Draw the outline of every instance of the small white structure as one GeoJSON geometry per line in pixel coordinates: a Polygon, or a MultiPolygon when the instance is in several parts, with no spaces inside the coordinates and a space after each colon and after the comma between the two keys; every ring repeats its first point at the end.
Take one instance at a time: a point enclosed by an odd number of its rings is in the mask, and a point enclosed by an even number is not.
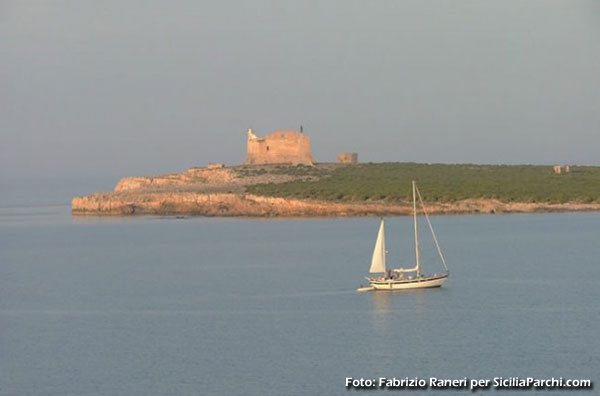
{"type": "Polygon", "coordinates": [[[554,173],[557,174],[569,173],[571,169],[569,165],[557,165],[553,167],[554,173]]]}

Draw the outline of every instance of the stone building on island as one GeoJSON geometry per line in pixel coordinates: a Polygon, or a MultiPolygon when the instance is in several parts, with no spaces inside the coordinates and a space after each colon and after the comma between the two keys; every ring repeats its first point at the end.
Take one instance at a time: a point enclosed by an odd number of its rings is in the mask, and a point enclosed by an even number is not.
{"type": "Polygon", "coordinates": [[[314,160],[310,148],[310,138],[302,132],[290,131],[277,131],[262,137],[256,136],[250,127],[247,133],[247,157],[245,161],[246,165],[261,164],[271,164],[314,165],[314,160]]]}
{"type": "Polygon", "coordinates": [[[555,174],[559,174],[570,173],[571,171],[571,167],[568,165],[557,165],[553,167],[553,170],[555,174]]]}
{"type": "Polygon", "coordinates": [[[347,164],[354,164],[358,163],[358,154],[356,153],[340,153],[337,158],[338,162],[338,163],[347,164]]]}
{"type": "Polygon", "coordinates": [[[226,166],[222,163],[208,163],[206,167],[208,169],[221,169],[225,167],[226,166]]]}

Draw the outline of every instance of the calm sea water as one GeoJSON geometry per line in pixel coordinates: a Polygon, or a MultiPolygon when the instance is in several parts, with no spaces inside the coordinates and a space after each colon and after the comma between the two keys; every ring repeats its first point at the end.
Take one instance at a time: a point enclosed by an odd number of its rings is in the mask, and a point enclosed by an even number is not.
{"type": "MultiPolygon", "coordinates": [[[[433,221],[452,274],[442,289],[391,293],[358,293],[354,291],[366,275],[379,221],[375,218],[278,220],[150,217],[115,219],[71,218],[66,206],[0,207],[0,395],[317,395],[349,394],[343,385],[346,377],[494,378],[498,376],[587,378],[597,381],[600,364],[600,242],[600,213],[433,217],[433,221]]],[[[391,218],[387,223],[389,261],[411,265],[414,259],[411,218],[391,218]]],[[[425,266],[431,273],[441,269],[423,228],[425,266]]]]}

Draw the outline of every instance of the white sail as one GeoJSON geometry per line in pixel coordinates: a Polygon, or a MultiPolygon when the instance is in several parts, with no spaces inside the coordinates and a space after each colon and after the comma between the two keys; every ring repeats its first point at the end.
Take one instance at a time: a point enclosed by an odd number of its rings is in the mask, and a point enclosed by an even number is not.
{"type": "Polygon", "coordinates": [[[384,221],[382,218],[379,230],[372,257],[372,261],[369,272],[372,273],[379,273],[386,272],[386,260],[385,237],[384,221]]]}

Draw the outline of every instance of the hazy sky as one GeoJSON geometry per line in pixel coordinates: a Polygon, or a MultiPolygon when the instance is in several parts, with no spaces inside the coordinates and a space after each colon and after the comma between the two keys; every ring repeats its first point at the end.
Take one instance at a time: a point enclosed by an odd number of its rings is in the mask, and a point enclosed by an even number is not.
{"type": "Polygon", "coordinates": [[[0,0],[0,178],[60,175],[71,177],[114,177],[175,171],[216,161],[234,164],[244,161],[246,129],[251,125],[259,135],[279,129],[297,129],[301,123],[312,140],[313,153],[318,161],[333,161],[339,151],[356,151],[362,161],[471,162],[480,163],[568,163],[600,165],[600,1],[565,0],[331,1],[324,0],[216,1],[85,0],[60,1],[0,0]]]}

